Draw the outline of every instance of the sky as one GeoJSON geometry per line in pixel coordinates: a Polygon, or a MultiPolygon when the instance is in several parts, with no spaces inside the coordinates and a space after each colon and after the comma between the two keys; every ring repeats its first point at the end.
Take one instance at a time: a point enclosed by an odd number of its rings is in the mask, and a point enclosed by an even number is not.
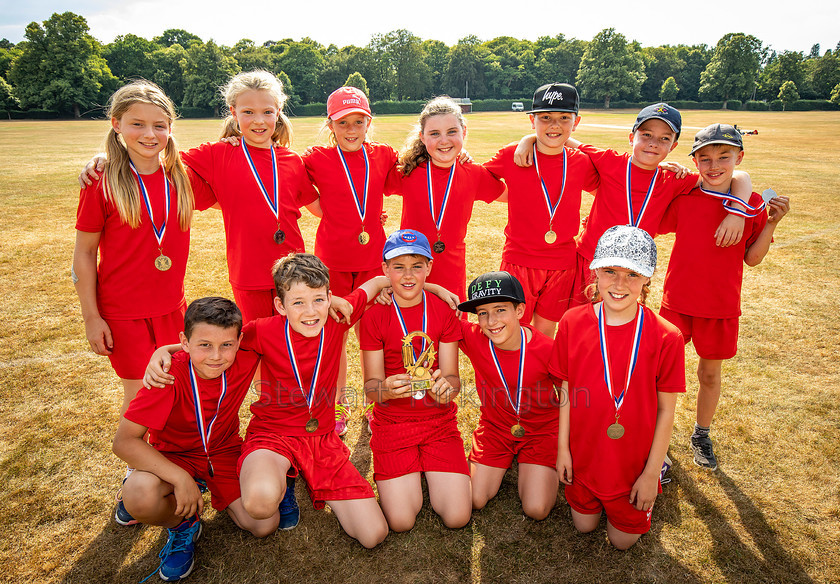
{"type": "MultiPolygon", "coordinates": [[[[22,41],[27,23],[44,21],[56,12],[70,11],[86,17],[92,36],[107,44],[117,36],[130,33],[150,39],[173,27],[183,29],[207,40],[230,46],[247,37],[259,44],[269,40],[311,38],[323,44],[367,46],[372,35],[405,28],[423,39],[437,39],[451,46],[465,36],[474,35],[485,41],[500,36],[534,40],[541,36],[562,34],[569,38],[589,40],[602,29],[612,28],[645,46],[685,44],[706,44],[712,46],[727,32],[742,32],[753,35],[779,52],[786,50],[809,52],[813,44],[820,43],[822,53],[829,48],[834,49],[840,39],[840,3],[835,0],[800,0],[793,5],[775,0],[756,2],[751,0],[631,2],[611,0],[574,2],[573,8],[522,10],[527,4],[518,0],[490,0],[420,3],[379,0],[351,3],[345,0],[246,2],[223,3],[212,0],[129,0],[107,2],[100,0],[0,0],[0,37],[16,43],[22,41]]],[[[544,6],[565,6],[549,0],[544,6]]]]}

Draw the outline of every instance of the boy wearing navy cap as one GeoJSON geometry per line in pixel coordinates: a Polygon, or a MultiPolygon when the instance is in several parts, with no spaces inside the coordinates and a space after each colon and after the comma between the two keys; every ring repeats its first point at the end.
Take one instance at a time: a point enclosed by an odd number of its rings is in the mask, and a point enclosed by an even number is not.
{"type": "Polygon", "coordinates": [[[752,267],[761,262],[768,251],[776,225],[789,210],[789,199],[768,190],[764,198],[756,193],[745,199],[736,198],[730,191],[736,166],[742,161],[744,154],[741,134],[732,125],[714,124],[697,133],[691,154],[702,181],[689,197],[680,197],[671,204],[658,231],[663,233],[675,232],[676,238],[665,278],[660,314],[679,328],[686,343],[692,339],[699,358],[698,373],[699,386],[695,429],[690,439],[695,463],[710,470],[717,469],[717,461],[709,434],[711,424],[721,392],[721,369],[723,360],[734,357],[737,351],[738,323],[740,313],[740,296],[744,262],[752,267]],[[718,247],[707,234],[732,210],[746,216],[744,238],[730,247],[718,247]]]}
{"type": "Polygon", "coordinates": [[[556,503],[559,479],[556,469],[558,446],[559,410],[554,380],[548,370],[553,341],[529,324],[521,325],[519,320],[525,309],[525,294],[519,281],[506,271],[484,273],[473,281],[468,288],[469,300],[458,305],[461,311],[476,313],[478,324],[461,320],[463,338],[459,345],[474,366],[477,390],[481,403],[481,416],[477,427],[473,433],[470,463],[473,509],[481,509],[496,495],[506,472],[516,456],[518,463],[518,489],[524,514],[537,520],[545,519],[556,503]]]}
{"type": "Polygon", "coordinates": [[[553,83],[539,87],[534,94],[532,109],[528,112],[537,140],[530,147],[535,164],[533,168],[523,168],[514,162],[515,143],[505,147],[483,166],[507,183],[508,220],[505,230],[505,242],[500,269],[513,274],[522,285],[526,300],[522,323],[532,322],[536,328],[551,337],[557,322],[568,307],[572,296],[576,255],[574,237],[579,231],[581,191],[593,192],[599,185],[599,177],[588,156],[576,149],[567,148],[566,143],[580,121],[578,92],[571,84],[553,83]]]}

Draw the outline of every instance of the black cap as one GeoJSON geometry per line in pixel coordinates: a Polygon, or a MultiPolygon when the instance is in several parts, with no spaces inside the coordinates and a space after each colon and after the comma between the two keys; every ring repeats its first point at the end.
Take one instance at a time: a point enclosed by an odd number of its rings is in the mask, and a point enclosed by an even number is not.
{"type": "Polygon", "coordinates": [[[743,142],[741,133],[733,126],[726,124],[721,124],[717,123],[709,126],[698,132],[695,136],[694,143],[689,155],[693,155],[699,149],[711,144],[725,144],[733,146],[743,150],[743,142]]]}
{"type": "Polygon", "coordinates": [[[569,84],[563,83],[553,83],[544,85],[538,88],[534,93],[532,105],[532,109],[526,113],[531,114],[541,112],[572,112],[577,114],[579,110],[579,98],[578,93],[575,87],[569,84]]]}
{"type": "Polygon", "coordinates": [[[650,119],[659,119],[665,122],[676,134],[678,139],[681,132],[681,114],[677,109],[665,103],[660,102],[646,107],[641,110],[638,115],[632,130],[634,132],[646,121],[650,119]]]}
{"type": "Polygon", "coordinates": [[[503,302],[508,301],[516,303],[525,303],[525,297],[523,289],[519,281],[507,271],[497,271],[483,274],[472,281],[468,288],[469,300],[460,303],[458,307],[461,311],[475,313],[478,306],[495,302],[503,302]]]}

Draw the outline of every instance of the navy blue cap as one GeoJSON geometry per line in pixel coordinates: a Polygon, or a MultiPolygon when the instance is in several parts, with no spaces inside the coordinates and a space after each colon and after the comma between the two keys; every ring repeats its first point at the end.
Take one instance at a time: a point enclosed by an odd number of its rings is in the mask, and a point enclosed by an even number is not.
{"type": "Polygon", "coordinates": [[[665,122],[676,134],[678,139],[681,132],[681,126],[682,122],[680,112],[675,108],[665,103],[658,103],[646,107],[641,110],[638,115],[632,130],[634,132],[646,121],[652,119],[659,119],[665,122]]]}
{"type": "Polygon", "coordinates": [[[417,231],[409,229],[394,231],[386,240],[383,251],[383,259],[388,260],[401,255],[421,255],[429,259],[432,259],[431,249],[428,240],[425,235],[417,231]]]}
{"type": "Polygon", "coordinates": [[[706,127],[695,135],[693,146],[689,154],[691,156],[699,149],[711,144],[725,144],[733,146],[743,150],[743,141],[741,133],[732,125],[716,123],[706,127]]]}

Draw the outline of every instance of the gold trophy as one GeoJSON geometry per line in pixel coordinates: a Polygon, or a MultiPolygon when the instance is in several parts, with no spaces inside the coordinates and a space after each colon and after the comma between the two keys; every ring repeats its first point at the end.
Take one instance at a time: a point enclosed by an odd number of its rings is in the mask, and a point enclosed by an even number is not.
{"type": "Polygon", "coordinates": [[[432,340],[424,331],[415,331],[410,333],[403,338],[402,356],[404,365],[407,373],[411,376],[411,385],[412,397],[416,399],[422,399],[427,391],[432,388],[432,370],[436,353],[432,340]],[[420,336],[426,341],[426,349],[414,360],[414,351],[411,343],[413,338],[420,336]]]}

